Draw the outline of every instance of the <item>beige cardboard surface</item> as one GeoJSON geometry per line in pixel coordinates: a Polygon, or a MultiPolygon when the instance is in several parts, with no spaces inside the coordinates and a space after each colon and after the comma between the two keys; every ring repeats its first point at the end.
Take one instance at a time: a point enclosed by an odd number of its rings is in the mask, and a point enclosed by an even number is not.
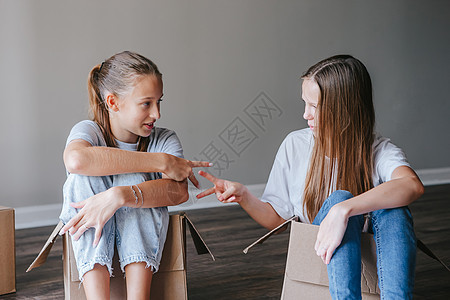
{"type": "MultiPolygon", "coordinates": [[[[151,294],[151,299],[164,300],[187,299],[186,258],[186,223],[189,228],[198,253],[199,254],[209,253],[214,261],[214,257],[194,226],[184,213],[175,215],[171,215],[170,218],[167,236],[163,252],[159,271],[153,276],[151,294]]],[[[70,237],[66,233],[63,237],[63,263],[65,294],[65,299],[72,299],[81,300],[86,299],[83,288],[78,278],[78,273],[71,243],[70,237]]],[[[126,285],[124,277],[121,271],[119,261],[116,254],[113,260],[114,277],[111,278],[111,299],[126,299],[126,285]]],[[[53,231],[40,253],[27,270],[28,271],[45,263],[47,257],[53,244],[58,236],[58,232],[63,227],[62,222],[60,222],[53,231]]]]}
{"type": "Polygon", "coordinates": [[[0,206],[0,295],[13,292],[16,292],[15,285],[16,280],[15,275],[15,230],[14,209],[6,207],[0,206]]]}
{"type": "MultiPolygon", "coordinates": [[[[170,218],[166,242],[164,248],[159,271],[153,275],[151,294],[151,299],[171,299],[187,299],[187,293],[185,259],[185,227],[184,216],[176,215],[172,215],[170,218]],[[170,291],[166,291],[169,287],[170,291]]],[[[87,299],[84,293],[84,289],[80,283],[79,276],[72,247],[71,239],[66,235],[64,235],[64,264],[68,265],[64,273],[65,290],[71,292],[66,294],[66,300],[72,299],[81,300],[87,299]]],[[[126,299],[126,282],[123,274],[121,270],[118,256],[115,253],[113,261],[113,274],[115,276],[111,278],[110,288],[111,300],[126,299]]]]}
{"type": "MultiPolygon", "coordinates": [[[[293,221],[291,224],[291,230],[284,282],[283,286],[282,299],[295,299],[300,296],[303,299],[331,299],[328,290],[328,278],[326,265],[322,261],[316,254],[314,250],[314,246],[319,227],[313,225],[301,223],[293,221]]],[[[362,275],[361,282],[364,298],[368,299],[375,298],[379,299],[379,291],[377,283],[375,243],[371,234],[363,233],[361,241],[362,249],[362,275]]]]}

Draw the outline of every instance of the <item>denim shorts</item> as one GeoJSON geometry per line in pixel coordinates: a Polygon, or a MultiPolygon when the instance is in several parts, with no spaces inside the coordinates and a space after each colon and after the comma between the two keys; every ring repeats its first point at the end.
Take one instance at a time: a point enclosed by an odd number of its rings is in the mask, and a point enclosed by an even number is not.
{"type": "MultiPolygon", "coordinates": [[[[92,246],[94,240],[95,228],[90,228],[76,241],[72,239],[73,249],[81,282],[85,273],[93,269],[95,264],[105,265],[112,277],[112,263],[115,245],[117,249],[121,268],[123,272],[126,265],[139,262],[145,262],[147,268],[151,267],[153,272],[157,272],[158,270],[166,237],[169,219],[167,207],[149,208],[137,208],[123,207],[118,209],[111,219],[104,226],[100,240],[96,248],[92,246]]],[[[151,179],[149,174],[143,173],[132,173],[109,176],[86,176],[74,174],[69,174],[63,188],[64,201],[60,218],[65,224],[80,211],[70,206],[70,202],[79,202],[115,186],[126,186],[137,184],[151,179]]]]}

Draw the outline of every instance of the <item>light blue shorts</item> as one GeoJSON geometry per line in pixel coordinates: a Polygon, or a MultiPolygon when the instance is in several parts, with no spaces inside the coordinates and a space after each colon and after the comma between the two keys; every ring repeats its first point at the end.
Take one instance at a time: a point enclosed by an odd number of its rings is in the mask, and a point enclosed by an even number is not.
{"type": "MultiPolygon", "coordinates": [[[[117,246],[121,268],[123,272],[126,265],[137,262],[145,262],[147,267],[151,267],[153,272],[157,272],[159,266],[166,237],[169,219],[167,207],[149,208],[139,208],[121,207],[104,226],[100,240],[96,248],[92,246],[94,240],[95,228],[90,228],[76,241],[72,239],[72,243],[79,275],[81,282],[85,273],[93,269],[95,264],[105,265],[112,276],[112,261],[114,254],[114,246],[117,246]]],[[[88,176],[69,174],[63,188],[64,201],[60,219],[66,224],[79,210],[70,206],[70,202],[79,202],[115,186],[127,186],[141,183],[150,179],[149,174],[143,173],[132,173],[109,176],[88,176]]]]}

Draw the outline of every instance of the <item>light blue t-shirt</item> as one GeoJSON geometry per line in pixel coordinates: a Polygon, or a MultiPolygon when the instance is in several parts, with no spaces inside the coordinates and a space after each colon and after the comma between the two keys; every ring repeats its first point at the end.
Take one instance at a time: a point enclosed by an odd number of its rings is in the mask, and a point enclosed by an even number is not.
{"type": "MultiPolygon", "coordinates": [[[[174,131],[164,128],[154,127],[149,137],[150,141],[146,152],[160,152],[170,154],[184,159],[183,150],[180,141],[174,131]]],[[[99,126],[94,121],[88,120],[83,120],[75,125],[72,129],[67,139],[66,146],[72,141],[76,139],[82,139],[88,142],[93,146],[107,146],[107,145],[99,126]]],[[[116,140],[117,145],[119,149],[131,151],[136,151],[138,144],[134,144],[126,143],[116,140]]],[[[161,173],[149,173],[152,180],[153,179],[161,179],[161,173]]]]}

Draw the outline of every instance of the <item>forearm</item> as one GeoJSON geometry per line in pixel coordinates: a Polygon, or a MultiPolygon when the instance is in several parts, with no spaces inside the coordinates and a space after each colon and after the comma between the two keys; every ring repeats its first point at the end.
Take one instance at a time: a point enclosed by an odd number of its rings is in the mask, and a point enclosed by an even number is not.
{"type": "Polygon", "coordinates": [[[380,185],[360,195],[340,203],[340,208],[342,208],[345,214],[349,217],[366,213],[377,210],[384,209],[394,208],[408,205],[419,198],[423,193],[423,185],[417,177],[411,176],[391,180],[380,185]]]}
{"type": "Polygon", "coordinates": [[[185,202],[189,199],[188,189],[188,185],[186,180],[180,182],[169,179],[160,179],[154,180],[146,181],[137,185],[142,192],[142,198],[138,189],[135,188],[136,195],[133,192],[130,186],[125,186],[115,187],[118,201],[120,201],[120,206],[137,207],[148,208],[177,205],[185,202]],[[138,202],[136,205],[136,196],[138,197],[138,202]]]}
{"type": "Polygon", "coordinates": [[[258,223],[262,226],[270,230],[276,227],[285,221],[284,219],[280,217],[269,203],[263,202],[259,199],[246,190],[246,192],[239,203],[244,210],[258,223]]]}
{"type": "Polygon", "coordinates": [[[108,147],[85,147],[80,149],[72,150],[68,153],[64,152],[64,162],[68,172],[81,175],[94,176],[104,176],[127,173],[152,172],[162,172],[163,166],[164,153],[152,153],[133,151],[129,151],[108,147]]]}

